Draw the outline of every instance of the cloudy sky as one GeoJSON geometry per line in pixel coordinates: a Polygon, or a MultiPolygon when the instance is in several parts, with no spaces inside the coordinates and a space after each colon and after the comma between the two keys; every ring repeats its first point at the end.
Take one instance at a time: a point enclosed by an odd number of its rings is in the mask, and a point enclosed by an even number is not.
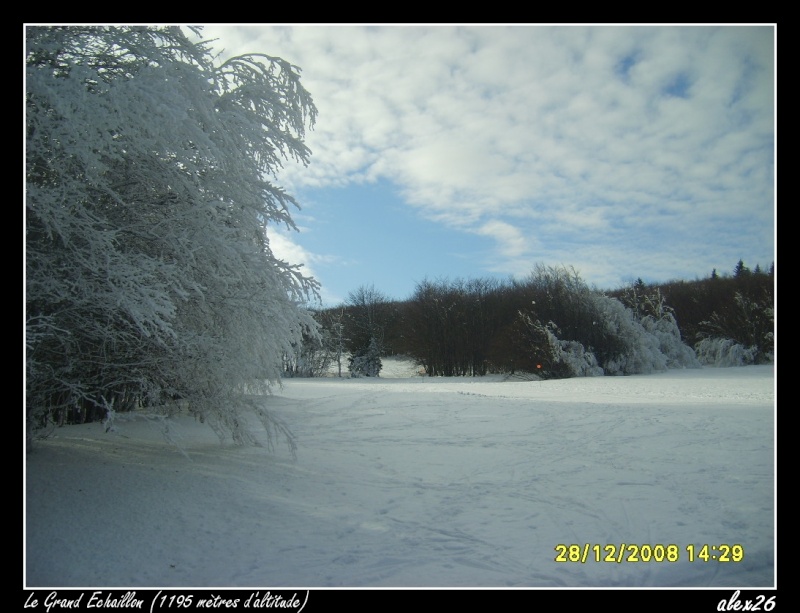
{"type": "Polygon", "coordinates": [[[713,270],[730,273],[738,260],[767,269],[776,258],[775,150],[775,26],[595,26],[295,25],[275,26],[247,25],[206,25],[204,33],[225,56],[254,52],[279,56],[302,68],[302,80],[319,110],[318,122],[305,141],[313,152],[309,167],[288,165],[278,181],[297,197],[303,209],[294,215],[301,232],[272,234],[273,249],[320,280],[325,304],[338,304],[359,286],[372,286],[392,299],[408,299],[422,279],[526,276],[536,264],[573,266],[588,284],[612,290],[640,277],[647,282],[704,278],[713,270]]]}

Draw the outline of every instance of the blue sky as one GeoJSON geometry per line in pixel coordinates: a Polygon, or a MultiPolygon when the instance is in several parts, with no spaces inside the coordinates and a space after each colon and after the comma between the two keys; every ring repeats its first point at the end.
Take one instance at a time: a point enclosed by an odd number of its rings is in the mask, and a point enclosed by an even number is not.
{"type": "Polygon", "coordinates": [[[775,80],[776,28],[772,24],[747,26],[305,25],[205,25],[204,34],[226,56],[254,52],[279,56],[302,68],[302,81],[320,111],[316,125],[305,137],[312,154],[309,167],[287,164],[277,181],[297,198],[302,208],[293,215],[300,232],[273,231],[270,238],[276,254],[303,267],[322,284],[322,302],[335,306],[360,286],[373,286],[391,299],[406,299],[424,278],[525,277],[537,264],[572,266],[588,284],[612,290],[640,277],[647,282],[704,278],[714,269],[729,273],[740,258],[749,266],[767,268],[776,258],[775,80]]]}

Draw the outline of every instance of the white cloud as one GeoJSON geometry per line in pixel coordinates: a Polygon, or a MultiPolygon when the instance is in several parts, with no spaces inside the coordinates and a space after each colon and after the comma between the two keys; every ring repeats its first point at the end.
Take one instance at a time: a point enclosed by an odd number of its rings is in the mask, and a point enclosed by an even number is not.
{"type": "Polygon", "coordinates": [[[527,237],[516,227],[508,223],[497,220],[493,220],[483,224],[481,227],[476,230],[477,234],[491,237],[496,241],[503,257],[512,260],[525,255],[531,249],[533,240],[531,237],[527,237]]]}
{"type": "MultiPolygon", "coordinates": [[[[217,26],[208,30],[234,52],[261,51],[283,57],[302,67],[302,79],[320,109],[318,126],[306,139],[313,153],[309,168],[287,166],[281,178],[290,186],[332,186],[386,178],[395,183],[422,215],[463,230],[486,235],[513,223],[518,232],[539,237],[544,246],[567,234],[593,244],[613,227],[633,227],[656,236],[665,227],[686,229],[685,241],[695,240],[697,231],[714,232],[707,220],[717,214],[736,221],[757,213],[769,219],[773,209],[774,75],[773,31],[771,27],[573,27],[315,26],[240,28],[217,26]]],[[[497,256],[511,261],[523,251],[501,242],[497,256]]],[[[672,236],[674,255],[686,251],[681,234],[672,236]]],[[[622,254],[607,258],[609,269],[619,266],[622,254]]],[[[595,259],[586,257],[585,265],[596,269],[595,259]]]]}

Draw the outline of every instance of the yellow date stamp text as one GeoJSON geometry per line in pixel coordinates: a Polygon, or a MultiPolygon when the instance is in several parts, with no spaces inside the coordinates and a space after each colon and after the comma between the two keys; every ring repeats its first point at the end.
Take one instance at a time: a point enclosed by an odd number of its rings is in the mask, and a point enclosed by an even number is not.
{"type": "Polygon", "coordinates": [[[738,563],[744,559],[744,547],[739,544],[692,544],[681,547],[676,544],[595,544],[585,543],[583,544],[557,544],[554,548],[557,554],[553,561],[563,563],[585,563],[589,562],[624,563],[679,562],[682,558],[691,562],[729,562],[738,563]]]}

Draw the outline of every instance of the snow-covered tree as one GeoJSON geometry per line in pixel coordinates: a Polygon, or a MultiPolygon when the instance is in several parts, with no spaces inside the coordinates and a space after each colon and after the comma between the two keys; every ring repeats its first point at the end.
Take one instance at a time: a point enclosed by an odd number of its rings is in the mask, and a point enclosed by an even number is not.
{"type": "Polygon", "coordinates": [[[703,365],[718,367],[736,367],[750,365],[756,363],[757,351],[755,347],[746,347],[729,338],[718,338],[707,337],[696,343],[695,350],[699,360],[703,365]]]}
{"type": "Polygon", "coordinates": [[[560,331],[554,322],[550,322],[546,325],[532,318],[528,313],[520,312],[517,329],[518,354],[524,360],[518,365],[524,370],[534,373],[543,378],[564,378],[590,376],[602,376],[604,373],[592,352],[586,350],[580,342],[572,340],[560,340],[557,335],[560,331]]]}
{"type": "Polygon", "coordinates": [[[773,360],[774,348],[774,310],[772,296],[765,292],[757,298],[738,291],[734,295],[732,303],[723,305],[721,309],[713,312],[709,320],[701,322],[701,331],[703,338],[695,347],[705,364],[734,365],[754,363],[768,363],[773,360]],[[733,349],[733,357],[723,357],[733,349]]]}
{"type": "Polygon", "coordinates": [[[654,308],[653,315],[638,315],[631,309],[626,307],[618,300],[598,293],[592,295],[598,325],[602,326],[608,336],[614,338],[616,350],[605,358],[601,364],[606,374],[613,375],[647,374],[666,370],[670,368],[696,368],[700,366],[692,349],[682,342],[677,324],[669,309],[654,308]]]}
{"type": "Polygon", "coordinates": [[[327,375],[332,362],[336,359],[336,354],[333,348],[334,341],[331,337],[331,331],[322,325],[320,321],[321,317],[320,312],[310,311],[319,326],[318,330],[303,335],[303,342],[294,345],[292,353],[285,354],[283,358],[283,376],[288,377],[321,377],[327,375]]]}
{"type": "Polygon", "coordinates": [[[378,343],[373,336],[366,347],[353,354],[349,359],[349,369],[351,376],[355,378],[364,376],[369,377],[378,377],[382,367],[382,361],[380,355],[380,348],[378,343]]]}
{"type": "MultiPolygon", "coordinates": [[[[664,295],[659,287],[647,287],[640,278],[634,284],[623,293],[621,301],[631,313],[632,319],[640,325],[648,338],[648,343],[654,340],[657,344],[659,353],[663,356],[667,368],[695,368],[700,365],[694,352],[688,345],[684,343],[672,308],[668,306],[664,295]]],[[[662,370],[658,366],[661,362],[660,358],[651,366],[657,370],[662,370]]],[[[642,344],[638,342],[633,346],[642,344]]]]}
{"type": "MultiPolygon", "coordinates": [[[[316,325],[301,305],[316,294],[317,283],[272,254],[266,232],[269,222],[294,227],[291,215],[296,200],[273,182],[284,161],[308,162],[310,152],[303,143],[304,130],[314,124],[317,108],[300,83],[298,69],[281,59],[257,53],[219,62],[205,42],[198,42],[180,27],[67,26],[26,28],[26,406],[31,429],[56,413],[79,408],[102,411],[106,405],[166,407],[166,401],[180,396],[222,436],[231,436],[238,442],[255,442],[240,411],[247,403],[245,393],[279,380],[283,355],[316,325]]],[[[260,416],[269,422],[269,415],[257,407],[260,416]]]]}

